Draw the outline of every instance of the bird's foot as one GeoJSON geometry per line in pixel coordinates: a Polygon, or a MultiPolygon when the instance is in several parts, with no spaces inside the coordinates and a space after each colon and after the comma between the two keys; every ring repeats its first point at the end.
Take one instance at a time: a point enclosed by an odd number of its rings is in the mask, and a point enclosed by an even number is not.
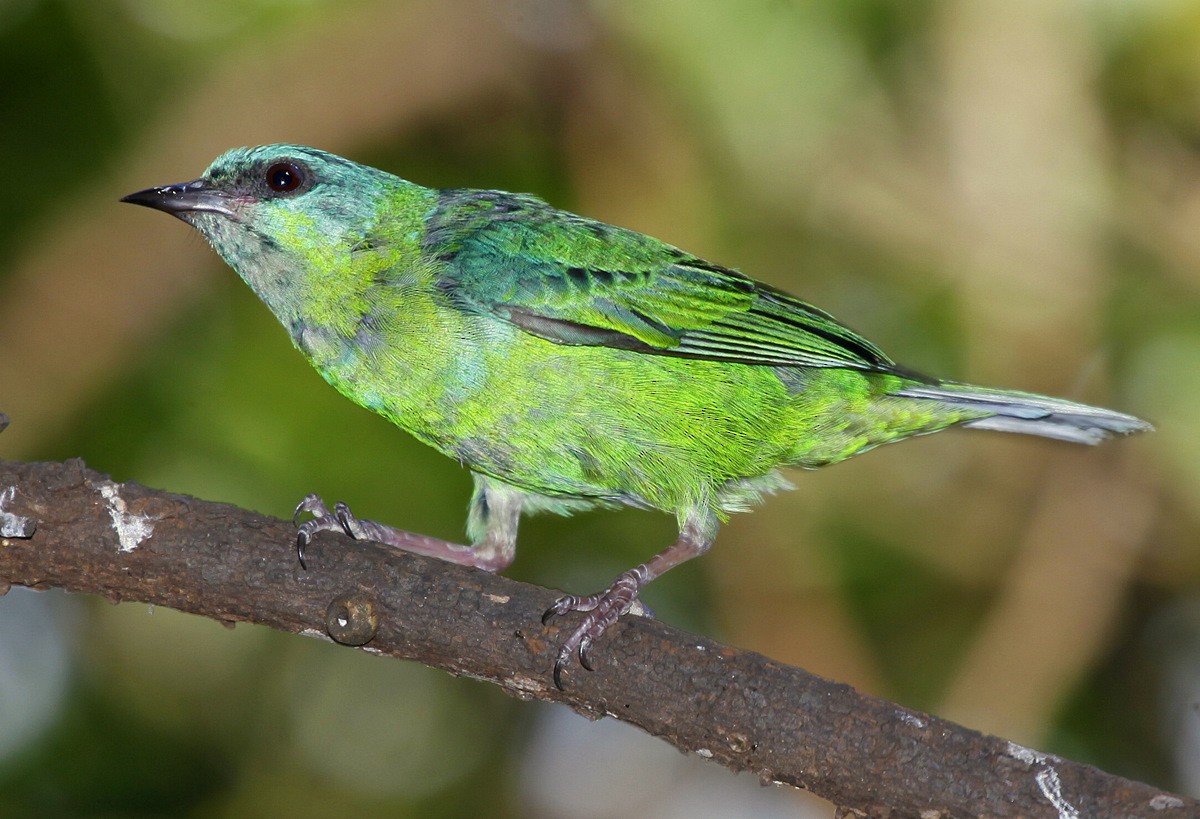
{"type": "MultiPolygon", "coordinates": [[[[489,571],[499,571],[510,564],[515,553],[515,524],[501,533],[511,537],[488,536],[481,543],[471,546],[454,543],[434,537],[406,531],[355,516],[346,503],[337,502],[331,511],[319,494],[310,494],[299,503],[294,513],[293,521],[297,527],[296,552],[301,566],[305,568],[305,551],[310,541],[318,532],[330,531],[344,534],[355,540],[375,542],[394,549],[433,557],[462,565],[472,566],[489,571]],[[312,515],[311,519],[300,524],[300,518],[306,513],[312,515]]],[[[514,519],[520,508],[512,508],[509,513],[514,519]]]]}
{"type": "Polygon", "coordinates": [[[592,643],[622,616],[636,608],[639,613],[649,614],[649,610],[642,606],[637,599],[638,592],[647,580],[644,576],[643,566],[621,573],[606,591],[586,596],[567,595],[558,599],[542,616],[542,623],[547,623],[552,617],[566,614],[573,611],[587,612],[583,621],[561,646],[553,670],[554,683],[559,690],[563,690],[561,675],[566,664],[577,654],[580,664],[589,671],[594,670],[590,654],[592,643]]]}
{"type": "Polygon", "coordinates": [[[296,551],[301,566],[305,568],[305,551],[308,544],[316,533],[323,531],[330,531],[342,533],[356,540],[372,540],[383,543],[389,543],[390,528],[376,522],[357,518],[346,503],[338,501],[331,512],[322,498],[314,492],[305,497],[296,507],[293,517],[293,523],[297,526],[296,551]],[[300,524],[300,518],[307,512],[314,517],[300,524]]]}

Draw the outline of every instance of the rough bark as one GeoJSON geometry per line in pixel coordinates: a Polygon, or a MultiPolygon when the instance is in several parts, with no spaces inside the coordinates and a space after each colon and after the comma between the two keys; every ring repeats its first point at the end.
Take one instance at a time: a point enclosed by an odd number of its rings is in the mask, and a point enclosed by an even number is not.
{"type": "Polygon", "coordinates": [[[578,614],[542,626],[538,616],[558,597],[555,591],[458,566],[321,533],[307,549],[307,571],[296,563],[292,524],[234,507],[112,481],[76,460],[63,463],[0,462],[0,590],[12,584],[74,591],[162,605],[224,621],[244,621],[339,642],[497,684],[513,696],[558,701],[587,714],[612,716],[734,770],[755,772],[764,780],[807,789],[841,806],[843,814],[882,817],[1192,817],[1200,815],[1200,803],[889,703],[786,665],[639,617],[626,617],[594,646],[594,673],[574,666],[564,674],[565,691],[556,690],[550,677],[556,649],[578,614]]]}

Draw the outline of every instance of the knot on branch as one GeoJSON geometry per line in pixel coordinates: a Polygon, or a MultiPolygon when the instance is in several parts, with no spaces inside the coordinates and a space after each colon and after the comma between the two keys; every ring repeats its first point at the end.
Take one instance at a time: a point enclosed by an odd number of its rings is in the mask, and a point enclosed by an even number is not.
{"type": "Polygon", "coordinates": [[[375,602],[373,598],[361,592],[355,592],[336,598],[330,603],[326,613],[326,629],[331,638],[340,644],[352,646],[361,646],[372,640],[378,631],[379,619],[375,602]]]}

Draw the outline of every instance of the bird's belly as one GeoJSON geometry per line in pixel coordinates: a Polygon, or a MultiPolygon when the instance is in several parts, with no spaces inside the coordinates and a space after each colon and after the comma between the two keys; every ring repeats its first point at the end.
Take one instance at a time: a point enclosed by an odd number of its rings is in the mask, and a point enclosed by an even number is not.
{"type": "Polygon", "coordinates": [[[892,419],[875,417],[883,406],[876,395],[895,385],[871,384],[881,378],[845,370],[812,370],[779,376],[772,368],[653,355],[601,347],[558,345],[501,325],[487,332],[441,332],[376,347],[362,343],[331,345],[322,362],[310,355],[325,378],[351,400],[384,416],[414,436],[474,470],[544,496],[609,501],[673,510],[737,492],[783,465],[813,466],[840,461],[864,449],[923,430],[891,433],[892,419]]]}
{"type": "Polygon", "coordinates": [[[485,377],[459,392],[461,396],[433,435],[442,449],[471,468],[539,494],[577,498],[594,498],[671,510],[716,494],[724,484],[767,474],[787,459],[779,421],[788,400],[787,391],[767,368],[648,355],[597,347],[569,347],[527,337],[503,354],[485,356],[485,377]]]}

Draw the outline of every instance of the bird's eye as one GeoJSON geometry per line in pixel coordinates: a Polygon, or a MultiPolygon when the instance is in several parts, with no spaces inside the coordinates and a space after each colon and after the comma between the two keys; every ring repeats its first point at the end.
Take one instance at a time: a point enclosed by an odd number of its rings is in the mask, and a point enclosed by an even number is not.
{"type": "Polygon", "coordinates": [[[295,191],[303,182],[303,177],[299,168],[294,163],[276,163],[267,170],[265,179],[268,186],[274,191],[284,193],[295,191]]]}

